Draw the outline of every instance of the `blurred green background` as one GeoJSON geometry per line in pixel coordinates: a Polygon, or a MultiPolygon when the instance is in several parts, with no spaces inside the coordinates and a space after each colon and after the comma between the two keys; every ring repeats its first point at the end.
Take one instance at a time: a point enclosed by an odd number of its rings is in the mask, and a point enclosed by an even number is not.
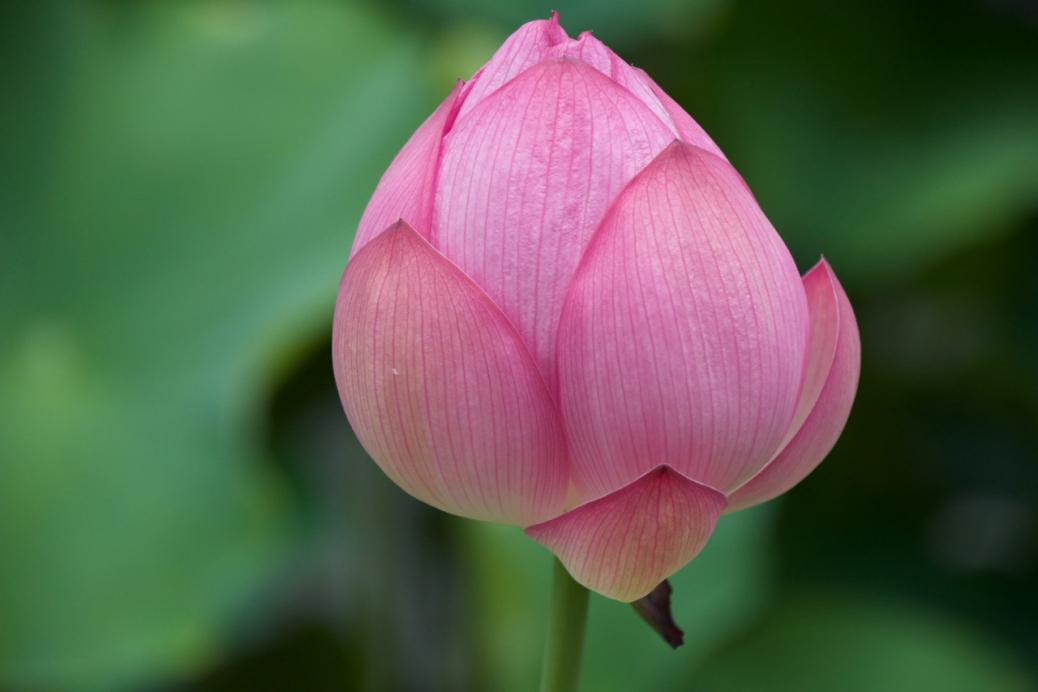
{"type": "Polygon", "coordinates": [[[747,0],[476,0],[285,2],[211,1],[0,3],[0,690],[378,690],[534,690],[546,622],[550,556],[518,531],[445,516],[404,496],[367,460],[345,422],[330,373],[330,323],[335,291],[362,207],[392,156],[458,77],[468,77],[520,23],[558,11],[571,36],[587,29],[652,76],[706,127],[746,179],[804,270],[825,252],[855,304],[863,339],[863,376],[854,412],[839,445],[815,474],[779,501],[726,518],[702,555],[674,578],[676,616],[687,631],[687,645],[672,652],[622,604],[592,597],[583,690],[1001,691],[1038,689],[1038,6],[1031,0],[881,0],[835,3],[747,0]]]}

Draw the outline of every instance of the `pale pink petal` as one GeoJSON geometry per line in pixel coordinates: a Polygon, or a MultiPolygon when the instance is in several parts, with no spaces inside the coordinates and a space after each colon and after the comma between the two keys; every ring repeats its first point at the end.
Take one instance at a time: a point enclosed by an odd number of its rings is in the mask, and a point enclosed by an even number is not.
{"type": "Polygon", "coordinates": [[[463,101],[458,118],[464,117],[481,101],[529,68],[551,56],[551,50],[554,46],[571,41],[559,24],[557,12],[553,12],[550,20],[539,20],[528,22],[511,35],[486,64],[469,81],[463,93],[463,101]]]}
{"type": "Polygon", "coordinates": [[[361,218],[351,251],[351,257],[367,243],[399,219],[403,219],[423,237],[428,238],[431,218],[433,194],[443,135],[453,120],[453,111],[463,83],[459,81],[442,103],[416,131],[394,159],[380,181],[361,218]]]}
{"type": "Polygon", "coordinates": [[[430,242],[482,286],[518,329],[534,355],[550,389],[554,391],[556,330],[563,298],[584,249],[612,200],[627,182],[674,139],[667,127],[630,93],[584,63],[568,58],[539,63],[484,100],[467,118],[458,121],[445,140],[430,242]]]}
{"type": "Polygon", "coordinates": [[[788,443],[763,470],[730,496],[729,511],[736,511],[771,499],[785,492],[801,481],[820,463],[833,447],[847,420],[854,400],[860,371],[860,338],[854,314],[846,295],[827,262],[823,260],[803,278],[809,306],[811,323],[811,347],[805,382],[796,416],[786,436],[788,443]]]}
{"type": "Polygon", "coordinates": [[[591,31],[584,31],[578,38],[559,43],[546,51],[547,57],[554,58],[569,57],[582,61],[613,80],[614,63],[622,63],[621,59],[610,49],[592,35],[591,31]]]}
{"type": "Polygon", "coordinates": [[[577,490],[584,499],[607,494],[662,463],[686,476],[725,492],[750,478],[772,457],[792,419],[803,377],[809,336],[807,305],[802,283],[790,254],[729,163],[697,147],[676,141],[631,182],[611,209],[587,250],[565,302],[558,334],[559,392],[577,490]]]}
{"type": "Polygon", "coordinates": [[[566,41],[553,47],[549,52],[554,55],[574,57],[590,65],[629,91],[659,117],[673,133],[675,137],[725,158],[723,153],[700,126],[642,70],[635,68],[618,56],[589,32],[585,32],[576,40],[566,41]]]}
{"type": "Polygon", "coordinates": [[[670,130],[674,138],[680,138],[680,134],[673,124],[669,113],[636,69],[627,63],[604,44],[592,35],[591,31],[586,31],[575,40],[570,40],[553,47],[549,52],[553,57],[569,57],[577,59],[592,67],[621,87],[626,89],[658,117],[670,130]]]}
{"type": "Polygon", "coordinates": [[[695,557],[705,545],[725,507],[726,500],[721,492],[688,479],[667,466],[661,466],[615,492],[580,506],[552,520],[526,528],[527,535],[546,546],[558,557],[576,581],[596,592],[617,600],[629,602],[643,597],[695,557]]]}
{"type": "Polygon", "coordinates": [[[565,443],[557,412],[532,358],[512,326],[485,294],[405,223],[398,222],[364,247],[348,264],[341,283],[333,330],[333,367],[345,411],[362,444],[391,479],[414,496],[445,511],[476,519],[519,525],[543,520],[563,510],[568,481],[565,443]]]}
{"type": "MultiPolygon", "coordinates": [[[[723,153],[699,124],[642,70],[632,68],[633,75],[627,79],[636,79],[655,96],[670,118],[665,121],[672,124],[681,140],[711,152],[727,160],[723,153]]],[[[636,89],[631,85],[632,90],[636,89]]]]}

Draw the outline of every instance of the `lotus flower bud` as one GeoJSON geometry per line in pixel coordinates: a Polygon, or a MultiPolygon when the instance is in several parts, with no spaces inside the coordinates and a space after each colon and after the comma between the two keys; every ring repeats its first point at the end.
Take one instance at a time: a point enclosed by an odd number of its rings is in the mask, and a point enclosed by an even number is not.
{"type": "Polygon", "coordinates": [[[389,477],[412,495],[449,513],[519,526],[557,555],[578,582],[611,598],[630,602],[644,596],[700,552],[722,514],[772,499],[800,481],[825,457],[847,422],[861,366],[859,335],[849,300],[824,259],[803,277],[741,177],[697,123],[642,72],[625,63],[588,32],[571,40],[554,17],[522,26],[468,82],[459,83],[392,161],[363,214],[337,299],[333,340],[334,373],[345,411],[362,444],[389,477]]]}

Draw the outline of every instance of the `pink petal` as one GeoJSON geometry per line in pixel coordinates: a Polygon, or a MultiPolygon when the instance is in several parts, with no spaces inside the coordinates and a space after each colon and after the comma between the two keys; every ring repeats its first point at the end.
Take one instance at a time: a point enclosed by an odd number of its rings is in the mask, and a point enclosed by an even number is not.
{"type": "Polygon", "coordinates": [[[571,40],[555,46],[548,52],[555,57],[569,57],[577,59],[592,67],[621,87],[625,89],[650,110],[668,127],[675,138],[680,136],[678,130],[672,126],[671,117],[662,103],[642,77],[643,73],[627,63],[588,31],[581,34],[577,40],[571,40]]]}
{"type": "Polygon", "coordinates": [[[854,399],[860,371],[860,339],[857,324],[849,300],[827,262],[823,259],[802,279],[807,294],[811,321],[811,348],[804,386],[794,420],[786,436],[788,443],[762,471],[730,496],[729,511],[736,511],[774,498],[790,489],[808,475],[832,449],[848,418],[854,399]]]}
{"type": "Polygon", "coordinates": [[[361,218],[351,251],[351,258],[366,244],[399,219],[403,219],[423,237],[428,237],[430,227],[434,186],[443,136],[453,120],[453,111],[463,84],[459,81],[448,96],[411,137],[394,159],[380,181],[361,218]]]}
{"type": "Polygon", "coordinates": [[[364,447],[390,478],[412,495],[440,509],[471,518],[520,525],[547,519],[562,510],[568,483],[565,443],[557,411],[528,351],[509,322],[478,287],[401,220],[368,244],[347,265],[340,288],[333,331],[333,365],[345,412],[364,447]]]}
{"type": "Polygon", "coordinates": [[[548,58],[570,57],[581,61],[595,69],[611,79],[613,78],[614,64],[623,62],[616,54],[603,43],[593,36],[591,31],[585,31],[576,39],[571,39],[553,46],[546,53],[548,58]]]}
{"type": "Polygon", "coordinates": [[[539,63],[487,98],[464,119],[459,119],[445,141],[430,242],[478,283],[513,322],[534,355],[550,389],[554,391],[556,331],[564,295],[584,249],[611,201],[627,182],[674,138],[664,124],[630,93],[582,62],[566,58],[539,63]]]}
{"type": "Polygon", "coordinates": [[[567,41],[550,48],[549,54],[577,58],[590,65],[627,90],[651,110],[673,133],[675,137],[725,158],[723,153],[700,126],[642,70],[633,67],[617,55],[589,32],[585,32],[576,40],[567,41]]]}
{"type": "Polygon", "coordinates": [[[577,491],[584,499],[609,493],[663,463],[692,479],[727,492],[753,475],[772,457],[792,419],[804,373],[809,329],[805,294],[792,257],[729,163],[699,148],[676,141],[629,184],[603,221],[582,262],[565,303],[558,334],[559,391],[577,491]]]}
{"type": "Polygon", "coordinates": [[[549,57],[552,47],[571,40],[559,24],[557,12],[553,12],[550,20],[539,20],[528,22],[511,35],[492,57],[472,78],[466,86],[463,96],[463,103],[459,112],[459,118],[464,117],[481,101],[526,70],[549,57]]]}
{"type": "Polygon", "coordinates": [[[701,126],[676,102],[643,71],[632,68],[638,81],[656,97],[668,116],[664,121],[672,124],[681,140],[711,152],[718,156],[727,160],[725,156],[701,126]]]}
{"type": "Polygon", "coordinates": [[[725,507],[726,500],[722,493],[688,479],[667,466],[660,466],[615,492],[580,506],[552,520],[527,528],[524,532],[556,554],[575,580],[590,589],[613,599],[629,602],[643,597],[695,557],[705,545],[725,507]]]}

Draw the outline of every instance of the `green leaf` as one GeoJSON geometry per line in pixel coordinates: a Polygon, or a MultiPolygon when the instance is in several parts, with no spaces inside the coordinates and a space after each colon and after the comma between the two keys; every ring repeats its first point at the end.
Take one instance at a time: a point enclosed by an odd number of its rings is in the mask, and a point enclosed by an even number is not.
{"type": "Polygon", "coordinates": [[[231,616],[249,600],[285,556],[291,516],[282,481],[270,472],[263,444],[264,401],[277,373],[292,353],[327,329],[337,284],[362,206],[394,153],[432,104],[413,76],[422,69],[413,37],[397,35],[381,17],[349,5],[247,3],[114,5],[45,4],[4,17],[3,70],[14,94],[0,119],[0,182],[0,224],[0,636],[0,683],[31,687],[107,688],[156,674],[182,675],[210,662],[223,646],[231,616]]]}
{"type": "Polygon", "coordinates": [[[803,591],[784,595],[769,618],[748,637],[713,660],[687,682],[688,687],[696,690],[822,692],[837,690],[845,692],[912,692],[931,690],[971,692],[977,690],[1021,691],[1038,689],[1037,682],[1013,656],[966,625],[942,614],[929,611],[916,604],[899,602],[857,593],[803,591]]]}

